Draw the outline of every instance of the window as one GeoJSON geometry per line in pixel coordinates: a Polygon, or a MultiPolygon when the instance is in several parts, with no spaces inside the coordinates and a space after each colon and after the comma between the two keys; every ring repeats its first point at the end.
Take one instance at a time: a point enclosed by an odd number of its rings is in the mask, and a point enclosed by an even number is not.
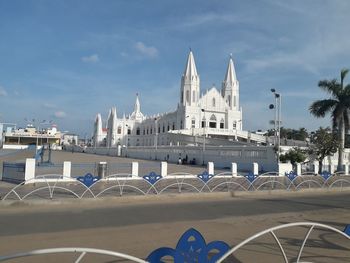
{"type": "Polygon", "coordinates": [[[204,117],[202,120],[202,128],[206,127],[206,119],[204,117]]]}
{"type": "Polygon", "coordinates": [[[163,129],[162,130],[164,134],[165,131],[165,126],[163,124],[163,129]]]}
{"type": "Polygon", "coordinates": [[[236,96],[234,96],[234,107],[236,107],[236,96]]]}
{"type": "Polygon", "coordinates": [[[186,101],[189,105],[190,103],[190,92],[188,89],[186,92],[186,101]]]}
{"type": "Polygon", "coordinates": [[[216,122],[216,116],[213,114],[212,114],[209,121],[209,127],[212,128],[216,128],[217,123],[216,122]]]}
{"type": "Polygon", "coordinates": [[[181,92],[181,103],[183,103],[183,92],[181,92]]]}
{"type": "Polygon", "coordinates": [[[131,134],[131,130],[132,129],[128,128],[127,133],[129,136],[131,134]]]}
{"type": "Polygon", "coordinates": [[[237,125],[236,121],[234,121],[233,124],[233,129],[236,129],[237,125]]]}
{"type": "Polygon", "coordinates": [[[117,131],[118,134],[121,134],[121,126],[118,126],[117,131]]]}
{"type": "Polygon", "coordinates": [[[224,119],[221,119],[220,124],[220,129],[224,129],[224,119]]]}
{"type": "Polygon", "coordinates": [[[212,100],[212,107],[215,107],[216,105],[216,101],[214,97],[212,100]]]}
{"type": "Polygon", "coordinates": [[[196,100],[196,93],[197,92],[193,91],[192,101],[195,102],[196,100]]]}
{"type": "Polygon", "coordinates": [[[149,130],[147,126],[146,132],[147,136],[149,134],[149,130]]]}
{"type": "Polygon", "coordinates": [[[180,128],[181,129],[183,129],[183,121],[181,119],[180,128]]]}
{"type": "Polygon", "coordinates": [[[140,135],[140,129],[139,126],[136,130],[136,135],[140,135]]]}
{"type": "Polygon", "coordinates": [[[195,119],[192,119],[191,123],[191,127],[194,128],[195,128],[195,119]]]}
{"type": "Polygon", "coordinates": [[[160,133],[161,129],[159,125],[158,129],[158,133],[160,133]]]}
{"type": "Polygon", "coordinates": [[[168,132],[170,129],[170,127],[168,123],[167,130],[168,132]]]}
{"type": "Polygon", "coordinates": [[[230,108],[231,106],[231,95],[228,96],[228,102],[230,108]]]}
{"type": "Polygon", "coordinates": [[[172,130],[175,130],[175,122],[173,122],[172,126],[172,130]]]}

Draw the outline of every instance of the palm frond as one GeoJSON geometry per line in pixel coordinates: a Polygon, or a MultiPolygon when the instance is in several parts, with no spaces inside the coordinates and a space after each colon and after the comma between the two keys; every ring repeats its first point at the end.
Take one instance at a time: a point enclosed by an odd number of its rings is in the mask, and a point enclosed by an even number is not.
{"type": "Polygon", "coordinates": [[[316,117],[318,118],[323,117],[329,112],[333,110],[336,106],[338,102],[338,101],[331,99],[327,99],[323,100],[320,100],[313,102],[309,108],[310,113],[316,117]]]}
{"type": "Polygon", "coordinates": [[[341,91],[342,91],[340,83],[335,79],[331,80],[323,80],[319,81],[318,86],[323,90],[329,93],[334,97],[337,98],[341,95],[341,91]]]}
{"type": "Polygon", "coordinates": [[[341,85],[343,88],[343,82],[345,78],[349,71],[349,69],[345,69],[345,68],[341,70],[341,85]]]}

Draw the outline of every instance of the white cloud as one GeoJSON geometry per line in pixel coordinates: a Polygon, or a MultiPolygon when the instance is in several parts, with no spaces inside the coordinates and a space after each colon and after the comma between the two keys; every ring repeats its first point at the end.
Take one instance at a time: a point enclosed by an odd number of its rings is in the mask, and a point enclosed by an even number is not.
{"type": "Polygon", "coordinates": [[[95,63],[99,61],[99,57],[98,54],[93,54],[89,56],[85,56],[81,58],[81,61],[87,63],[95,63]]]}
{"type": "Polygon", "coordinates": [[[56,108],[56,105],[51,103],[45,103],[44,102],[43,107],[50,109],[52,109],[56,108]]]}
{"type": "Polygon", "coordinates": [[[0,86],[0,97],[3,96],[7,96],[7,92],[4,87],[0,86]]]}
{"type": "Polygon", "coordinates": [[[159,52],[158,51],[155,47],[151,46],[147,46],[142,42],[137,42],[135,46],[136,50],[138,50],[141,54],[151,58],[157,57],[159,52]]]}
{"type": "Polygon", "coordinates": [[[61,118],[59,119],[64,118],[66,117],[66,113],[63,111],[56,111],[54,114],[54,116],[57,118],[61,118]]]}

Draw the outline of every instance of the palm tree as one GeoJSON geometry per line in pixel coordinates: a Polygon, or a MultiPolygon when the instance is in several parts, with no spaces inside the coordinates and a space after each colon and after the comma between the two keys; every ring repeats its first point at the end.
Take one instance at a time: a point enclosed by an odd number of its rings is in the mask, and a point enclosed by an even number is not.
{"type": "Polygon", "coordinates": [[[349,69],[341,69],[341,79],[340,84],[337,79],[329,80],[323,80],[319,81],[318,86],[323,90],[327,92],[331,95],[331,98],[322,100],[318,100],[311,104],[309,110],[311,114],[318,118],[321,117],[325,117],[326,114],[330,112],[331,114],[332,123],[333,131],[337,132],[339,141],[338,158],[338,165],[337,170],[339,171],[343,169],[343,153],[345,138],[345,132],[349,130],[350,126],[349,116],[350,102],[350,83],[344,87],[344,79],[349,71],[349,69]]]}

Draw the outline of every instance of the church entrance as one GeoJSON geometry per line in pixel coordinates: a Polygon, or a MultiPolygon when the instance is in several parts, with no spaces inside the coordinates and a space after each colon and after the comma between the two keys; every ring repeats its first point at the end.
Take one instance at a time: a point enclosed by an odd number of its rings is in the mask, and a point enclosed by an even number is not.
{"type": "Polygon", "coordinates": [[[211,115],[209,122],[209,128],[216,128],[217,126],[216,117],[213,113],[213,115],[211,115]]]}

